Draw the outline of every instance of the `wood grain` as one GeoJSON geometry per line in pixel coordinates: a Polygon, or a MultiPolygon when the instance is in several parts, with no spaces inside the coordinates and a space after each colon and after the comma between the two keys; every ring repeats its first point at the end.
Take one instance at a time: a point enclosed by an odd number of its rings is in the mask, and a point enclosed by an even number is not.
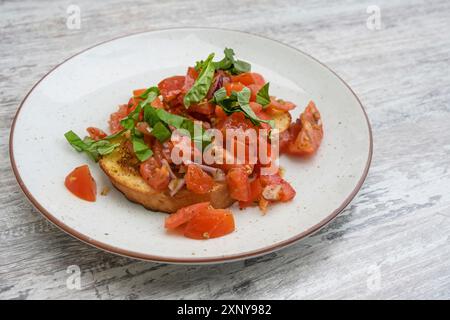
{"type": "Polygon", "coordinates": [[[445,0],[427,1],[380,0],[374,1],[248,1],[153,1],[149,2],[115,1],[27,1],[0,1],[0,84],[0,298],[7,299],[80,299],[254,298],[285,299],[326,298],[353,299],[450,298],[450,117],[450,2],[445,0]],[[20,102],[32,85],[54,66],[78,51],[104,40],[134,32],[176,26],[211,26],[247,31],[273,38],[302,49],[327,64],[345,79],[362,99],[372,123],[375,147],[372,167],[364,187],[346,210],[332,223],[318,233],[282,251],[247,261],[211,266],[179,266],[140,262],[102,252],[72,238],[46,222],[22,195],[10,168],[8,152],[8,138],[11,122],[20,102]],[[371,31],[366,26],[366,7],[374,4],[381,8],[382,29],[371,31]],[[70,30],[66,27],[67,7],[73,3],[81,7],[81,30],[70,30]],[[69,290],[66,284],[69,265],[78,265],[82,271],[81,290],[69,290]]]}

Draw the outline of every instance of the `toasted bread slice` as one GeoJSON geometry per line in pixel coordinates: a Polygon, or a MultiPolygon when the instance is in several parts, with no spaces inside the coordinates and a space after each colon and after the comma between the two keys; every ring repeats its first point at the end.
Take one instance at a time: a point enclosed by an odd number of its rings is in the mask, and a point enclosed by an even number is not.
{"type": "Polygon", "coordinates": [[[225,182],[216,182],[213,190],[206,194],[196,194],[186,189],[185,187],[172,197],[168,191],[163,192],[159,192],[151,188],[140,175],[138,169],[138,162],[136,158],[128,152],[128,148],[123,143],[115,151],[108,155],[103,157],[99,162],[101,168],[108,176],[115,187],[125,195],[130,201],[138,203],[151,210],[172,213],[183,207],[197,203],[209,201],[214,208],[227,208],[235,202],[229,195],[228,188],[225,182]]]}

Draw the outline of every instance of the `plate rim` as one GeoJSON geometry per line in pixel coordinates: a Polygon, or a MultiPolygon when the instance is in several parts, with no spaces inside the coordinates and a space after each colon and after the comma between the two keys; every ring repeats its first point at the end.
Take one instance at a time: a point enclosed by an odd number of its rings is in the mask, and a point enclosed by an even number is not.
{"type": "Polygon", "coordinates": [[[270,253],[289,246],[306,237],[314,233],[326,225],[338,216],[349,204],[354,198],[361,188],[368,174],[373,155],[373,141],[372,128],[367,113],[362,104],[359,98],[350,86],[334,71],[329,67],[309,54],[297,48],[278,40],[261,35],[239,30],[215,27],[191,27],[156,28],[127,34],[119,36],[97,43],[78,52],[65,59],[53,67],[34,84],[22,100],[14,116],[10,130],[9,143],[9,152],[10,160],[14,175],[22,191],[26,197],[37,210],[41,214],[54,225],[67,234],[89,245],[101,250],[117,255],[139,260],[162,263],[181,264],[209,264],[229,262],[252,258],[270,253]],[[15,162],[13,144],[14,135],[16,122],[23,105],[35,88],[48,76],[60,66],[79,55],[96,47],[119,39],[146,33],[166,31],[173,31],[176,30],[213,30],[239,33],[256,37],[272,41],[306,56],[325,68],[340,80],[348,89],[357,101],[365,117],[369,133],[369,150],[364,170],[355,187],[342,203],[332,212],[319,222],[306,230],[294,236],[287,239],[259,249],[237,254],[228,255],[205,258],[185,258],[167,257],[137,252],[120,248],[89,237],[72,228],[54,216],[40,204],[27,188],[21,177],[15,162]]]}

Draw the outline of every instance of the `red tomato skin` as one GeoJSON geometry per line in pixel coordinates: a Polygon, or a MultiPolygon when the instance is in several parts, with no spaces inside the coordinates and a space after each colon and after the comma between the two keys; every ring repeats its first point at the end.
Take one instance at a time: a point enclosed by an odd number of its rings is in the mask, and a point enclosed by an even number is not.
{"type": "Polygon", "coordinates": [[[262,190],[263,190],[261,182],[259,178],[255,178],[250,184],[250,200],[248,201],[240,201],[239,204],[240,208],[243,208],[248,207],[259,201],[261,198],[262,190]]]}
{"type": "Polygon", "coordinates": [[[188,112],[193,112],[205,115],[210,116],[215,113],[215,107],[212,103],[206,102],[201,102],[203,103],[195,104],[191,105],[188,110],[190,111],[188,112]]]}
{"type": "Polygon", "coordinates": [[[291,125],[292,129],[290,127],[291,137],[291,141],[287,148],[287,153],[299,156],[311,156],[316,152],[320,145],[323,138],[323,128],[320,114],[313,101],[310,102],[294,125],[291,125]]]}
{"type": "Polygon", "coordinates": [[[200,213],[196,215],[188,222],[184,231],[184,236],[194,239],[203,240],[211,238],[215,238],[220,237],[233,232],[235,228],[234,219],[231,211],[225,209],[221,209],[207,208],[200,213]]]}
{"type": "Polygon", "coordinates": [[[223,110],[221,106],[217,105],[215,107],[215,114],[216,118],[220,121],[224,121],[222,120],[226,119],[227,115],[223,110]]]}
{"type": "Polygon", "coordinates": [[[272,111],[274,112],[278,111],[282,111],[284,112],[289,111],[295,108],[297,106],[293,103],[288,101],[280,101],[278,100],[274,97],[270,97],[271,102],[269,104],[267,108],[272,111]]]}
{"type": "Polygon", "coordinates": [[[180,209],[166,217],[165,222],[165,228],[168,229],[173,230],[181,226],[191,220],[194,216],[198,214],[210,206],[210,202],[204,202],[200,203],[197,203],[180,209]]]}
{"type": "Polygon", "coordinates": [[[65,185],[68,190],[73,194],[81,199],[92,202],[96,202],[96,183],[91,174],[88,165],[84,165],[74,169],[65,179],[65,185]]]}
{"type": "Polygon", "coordinates": [[[289,201],[295,197],[296,193],[296,192],[291,185],[287,182],[283,180],[282,185],[280,201],[282,202],[286,202],[289,201]]]}
{"type": "Polygon", "coordinates": [[[185,82],[185,76],[172,76],[161,81],[158,85],[158,87],[163,98],[166,102],[170,102],[176,98],[182,93],[185,82]]]}
{"type": "Polygon", "coordinates": [[[133,97],[138,97],[144,93],[147,89],[143,88],[144,89],[137,89],[133,90],[133,97]]]}
{"type": "Polygon", "coordinates": [[[281,185],[281,192],[279,201],[284,202],[290,201],[291,199],[295,197],[296,193],[296,192],[289,183],[282,178],[277,174],[273,174],[275,175],[264,175],[260,176],[260,177],[262,188],[272,185],[281,185]]]}
{"type": "Polygon", "coordinates": [[[112,134],[116,133],[122,130],[124,128],[120,125],[120,121],[127,116],[129,112],[129,108],[127,104],[123,104],[125,105],[120,105],[118,111],[111,114],[109,122],[110,130],[112,134]]]}
{"type": "Polygon", "coordinates": [[[227,83],[225,86],[226,91],[228,96],[230,96],[232,91],[239,92],[245,87],[242,83],[238,82],[233,82],[231,83],[227,83]]]}
{"type": "Polygon", "coordinates": [[[227,173],[226,180],[230,194],[230,197],[236,200],[246,202],[251,200],[251,193],[249,179],[247,173],[241,168],[233,168],[227,173]]]}
{"type": "Polygon", "coordinates": [[[239,82],[247,86],[250,85],[255,84],[261,86],[265,85],[265,80],[262,75],[252,72],[247,72],[232,77],[232,81],[235,82],[239,82]]]}
{"type": "Polygon", "coordinates": [[[250,101],[255,103],[257,94],[262,87],[262,85],[255,84],[247,85],[247,87],[251,90],[251,94],[250,101]]]}
{"type": "Polygon", "coordinates": [[[106,137],[107,135],[104,131],[98,128],[94,127],[88,127],[87,129],[88,135],[89,133],[90,138],[96,141],[100,140],[106,137]]]}
{"type": "Polygon", "coordinates": [[[140,168],[140,173],[149,186],[155,190],[161,192],[167,189],[170,181],[169,173],[166,167],[161,167],[155,157],[152,157],[141,163],[140,168]]]}
{"type": "Polygon", "coordinates": [[[183,90],[185,93],[189,91],[193,85],[195,81],[198,77],[198,72],[193,67],[189,67],[187,71],[183,88],[183,90]]]}
{"type": "Polygon", "coordinates": [[[189,165],[185,177],[186,185],[187,189],[197,194],[204,194],[210,192],[214,186],[214,182],[213,178],[206,173],[199,167],[196,165],[189,165]]]}

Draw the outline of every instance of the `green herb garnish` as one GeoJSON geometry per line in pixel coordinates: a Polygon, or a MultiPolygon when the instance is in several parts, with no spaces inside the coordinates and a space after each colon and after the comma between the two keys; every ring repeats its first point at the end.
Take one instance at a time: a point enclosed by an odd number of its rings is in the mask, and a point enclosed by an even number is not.
{"type": "Polygon", "coordinates": [[[268,123],[273,128],[275,124],[273,120],[264,120],[257,117],[257,116],[251,108],[249,103],[251,92],[249,88],[245,87],[239,92],[232,91],[230,96],[227,96],[226,91],[224,88],[219,89],[214,95],[213,102],[222,107],[222,108],[227,115],[229,115],[235,112],[243,112],[247,118],[249,118],[253,124],[258,125],[261,123],[268,123]]]}
{"type": "Polygon", "coordinates": [[[132,144],[133,148],[133,150],[136,156],[141,162],[145,161],[153,155],[152,151],[145,142],[142,137],[137,136],[139,135],[133,134],[131,137],[132,144]]]}
{"type": "Polygon", "coordinates": [[[234,57],[235,54],[233,49],[229,48],[225,48],[224,53],[224,58],[218,62],[214,62],[214,66],[216,70],[221,70],[228,71],[233,74],[238,74],[248,72],[251,70],[251,65],[247,62],[240,60],[236,60],[234,57]]]}
{"type": "Polygon", "coordinates": [[[73,148],[79,152],[84,152],[93,160],[97,162],[101,156],[111,153],[120,144],[116,143],[112,143],[110,140],[114,138],[114,137],[109,136],[101,140],[96,141],[88,137],[84,138],[83,140],[76,134],[72,131],[67,131],[64,135],[67,140],[73,148]]]}
{"type": "Polygon", "coordinates": [[[262,105],[263,107],[263,108],[269,105],[270,104],[269,87],[269,83],[266,83],[258,92],[256,96],[256,102],[262,105]]]}
{"type": "Polygon", "coordinates": [[[188,108],[191,104],[198,103],[203,100],[206,96],[212,83],[214,77],[215,69],[214,65],[212,61],[215,53],[211,53],[208,57],[202,64],[201,71],[198,77],[191,88],[186,94],[183,101],[186,108],[188,108]]]}

